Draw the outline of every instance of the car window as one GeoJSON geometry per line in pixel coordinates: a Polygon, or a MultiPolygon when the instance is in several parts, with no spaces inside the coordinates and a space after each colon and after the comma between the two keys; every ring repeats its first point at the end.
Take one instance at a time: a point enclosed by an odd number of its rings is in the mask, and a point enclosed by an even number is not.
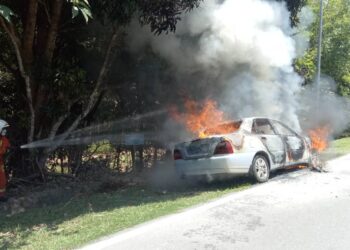
{"type": "Polygon", "coordinates": [[[252,132],[252,133],[259,134],[275,134],[275,133],[271,125],[267,119],[255,119],[253,123],[252,132]]]}
{"type": "Polygon", "coordinates": [[[296,135],[296,133],[287,127],[283,124],[279,122],[275,121],[272,121],[272,123],[277,133],[281,135],[294,136],[296,135]]]}

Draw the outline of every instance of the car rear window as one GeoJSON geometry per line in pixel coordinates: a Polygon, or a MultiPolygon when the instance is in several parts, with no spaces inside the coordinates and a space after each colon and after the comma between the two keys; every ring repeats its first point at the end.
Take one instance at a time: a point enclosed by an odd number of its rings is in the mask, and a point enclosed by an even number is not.
{"type": "Polygon", "coordinates": [[[208,135],[226,134],[232,133],[238,131],[242,123],[242,121],[234,121],[236,122],[232,122],[221,124],[212,128],[206,129],[204,132],[205,135],[210,136],[208,135]]]}

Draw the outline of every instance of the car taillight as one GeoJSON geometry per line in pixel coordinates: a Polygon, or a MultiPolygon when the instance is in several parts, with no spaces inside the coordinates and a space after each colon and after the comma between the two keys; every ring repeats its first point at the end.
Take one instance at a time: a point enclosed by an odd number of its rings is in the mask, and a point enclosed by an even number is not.
{"type": "Polygon", "coordinates": [[[183,159],[181,154],[180,150],[176,149],[174,151],[174,160],[176,160],[183,159]]]}
{"type": "Polygon", "coordinates": [[[221,142],[216,146],[214,153],[215,155],[222,154],[230,154],[234,153],[234,152],[233,148],[230,142],[226,140],[221,142]]]}

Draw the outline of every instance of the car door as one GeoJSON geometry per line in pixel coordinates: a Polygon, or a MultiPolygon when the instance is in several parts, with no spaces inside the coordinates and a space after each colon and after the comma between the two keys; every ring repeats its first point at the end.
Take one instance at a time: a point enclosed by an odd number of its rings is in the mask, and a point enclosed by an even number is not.
{"type": "Polygon", "coordinates": [[[282,137],[286,147],[287,153],[286,165],[287,164],[294,164],[302,161],[303,159],[304,154],[305,150],[305,146],[304,141],[301,136],[300,136],[294,131],[288,127],[284,124],[278,121],[271,121],[274,128],[277,133],[282,137]]]}
{"type": "Polygon", "coordinates": [[[272,162],[271,167],[273,168],[272,164],[273,165],[277,167],[284,164],[285,163],[286,155],[286,151],[285,144],[283,141],[282,137],[276,134],[269,120],[261,118],[256,118],[258,119],[254,119],[252,127],[252,133],[257,135],[257,136],[261,141],[265,147],[271,158],[272,162]]]}

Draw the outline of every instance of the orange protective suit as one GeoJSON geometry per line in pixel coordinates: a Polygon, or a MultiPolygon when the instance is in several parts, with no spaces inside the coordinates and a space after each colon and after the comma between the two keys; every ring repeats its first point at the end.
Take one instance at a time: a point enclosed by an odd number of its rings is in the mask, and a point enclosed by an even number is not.
{"type": "Polygon", "coordinates": [[[10,143],[8,139],[4,136],[1,136],[0,134],[0,197],[4,197],[5,196],[7,180],[6,179],[5,169],[4,164],[4,156],[6,152],[10,146],[10,143]]]}

